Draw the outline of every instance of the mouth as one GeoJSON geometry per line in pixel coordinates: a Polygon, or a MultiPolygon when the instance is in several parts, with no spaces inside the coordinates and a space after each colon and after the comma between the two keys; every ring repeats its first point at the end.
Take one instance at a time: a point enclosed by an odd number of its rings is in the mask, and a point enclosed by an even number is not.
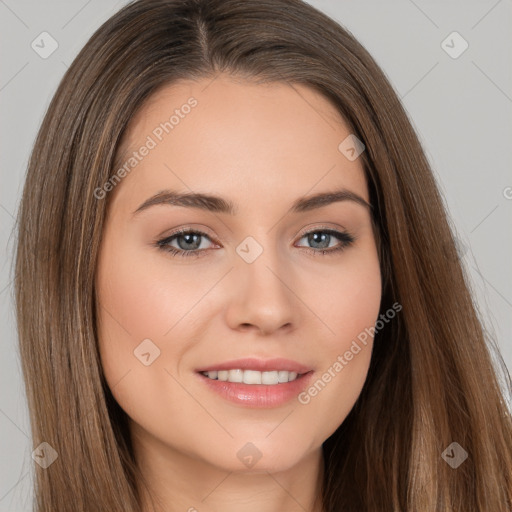
{"type": "Polygon", "coordinates": [[[285,404],[294,398],[307,387],[314,373],[313,369],[293,361],[284,359],[262,360],[250,358],[221,363],[205,368],[201,368],[195,371],[201,381],[207,388],[228,401],[240,406],[258,408],[274,408],[285,404]]]}

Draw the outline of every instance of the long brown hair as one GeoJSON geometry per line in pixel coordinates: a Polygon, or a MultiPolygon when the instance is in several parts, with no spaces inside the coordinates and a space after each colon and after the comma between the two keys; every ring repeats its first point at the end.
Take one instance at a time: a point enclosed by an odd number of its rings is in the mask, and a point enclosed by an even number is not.
{"type": "MultiPolygon", "coordinates": [[[[144,481],[133,455],[125,414],[114,400],[104,378],[97,349],[97,307],[94,284],[97,256],[109,199],[97,200],[93,192],[113,177],[119,146],[129,121],[154,92],[181,79],[213,78],[222,71],[257,83],[272,82],[308,85],[331,101],[366,148],[361,155],[378,232],[383,280],[382,312],[396,301],[404,307],[396,319],[376,334],[368,378],[354,407],[335,433],[323,445],[325,473],[322,494],[325,511],[460,511],[499,512],[512,509],[512,423],[496,368],[492,365],[491,340],[487,335],[470,292],[469,281],[459,260],[447,213],[422,147],[394,90],[371,56],[350,32],[302,0],[137,0],[124,7],[97,30],[66,72],[44,118],[31,155],[19,213],[19,232],[15,266],[16,309],[22,366],[28,399],[34,447],[46,441],[59,455],[47,470],[35,464],[35,511],[40,512],[124,512],[141,510],[139,483],[144,481]],[[455,470],[446,463],[441,454],[454,441],[468,453],[468,458],[455,470]]],[[[504,368],[506,389],[511,390],[510,378],[504,368]]]]}

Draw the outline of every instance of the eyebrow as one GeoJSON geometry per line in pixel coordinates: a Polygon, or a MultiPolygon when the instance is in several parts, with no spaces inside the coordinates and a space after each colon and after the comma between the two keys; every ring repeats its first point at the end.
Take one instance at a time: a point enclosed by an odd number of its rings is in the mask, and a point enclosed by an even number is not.
{"type": "MultiPolygon", "coordinates": [[[[212,212],[236,215],[238,210],[235,204],[229,200],[214,195],[202,193],[181,193],[170,190],[163,190],[143,202],[132,214],[132,216],[137,214],[155,205],[172,205],[190,208],[195,208],[212,212]]],[[[289,212],[294,213],[300,213],[323,207],[336,202],[349,201],[354,202],[370,210],[372,209],[372,205],[356,193],[346,189],[340,189],[330,192],[318,193],[314,195],[297,199],[292,205],[289,212]]]]}

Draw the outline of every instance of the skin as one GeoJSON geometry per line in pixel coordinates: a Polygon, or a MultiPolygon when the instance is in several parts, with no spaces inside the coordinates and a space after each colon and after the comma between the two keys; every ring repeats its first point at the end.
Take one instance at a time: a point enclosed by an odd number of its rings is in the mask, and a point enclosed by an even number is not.
{"type": "MultiPolygon", "coordinates": [[[[113,190],[101,245],[96,277],[100,356],[105,376],[114,397],[129,417],[135,453],[154,497],[166,511],[281,512],[321,511],[318,497],[322,475],[322,444],[345,419],[358,397],[366,379],[373,341],[369,336],[367,345],[306,405],[295,399],[280,407],[261,409],[238,406],[210,391],[195,375],[196,368],[241,357],[288,358],[311,366],[316,372],[313,383],[346,352],[359,334],[376,323],[381,299],[381,273],[369,209],[353,201],[340,201],[303,213],[287,213],[295,199],[345,187],[369,202],[368,189],[360,157],[350,162],[337,147],[351,133],[334,107],[323,96],[305,86],[281,84],[259,85],[219,74],[214,80],[183,81],[159,90],[132,120],[121,150],[138,150],[155,128],[192,96],[199,102],[113,190]],[[131,215],[144,201],[164,189],[215,194],[233,201],[239,210],[235,216],[174,205],[157,205],[131,215]],[[196,252],[205,251],[200,258],[174,256],[154,244],[181,227],[207,232],[196,252]],[[343,242],[333,236],[320,247],[300,233],[324,228],[347,231],[357,238],[353,244],[336,253],[322,255],[319,249],[336,247],[343,242]],[[151,339],[161,353],[149,366],[143,365],[133,352],[144,339],[151,339]],[[247,263],[235,250],[250,235],[264,250],[252,264],[247,263]],[[261,453],[261,458],[251,469],[243,464],[236,453],[250,441],[261,453]]],[[[185,252],[192,242],[181,237],[169,244],[185,252]]],[[[145,511],[151,510],[145,494],[145,511]]]]}

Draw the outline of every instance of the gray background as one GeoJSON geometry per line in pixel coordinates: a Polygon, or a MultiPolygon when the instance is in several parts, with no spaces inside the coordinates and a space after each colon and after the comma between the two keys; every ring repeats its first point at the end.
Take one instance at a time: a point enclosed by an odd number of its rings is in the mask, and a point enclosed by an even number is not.
{"type": "MultiPolygon", "coordinates": [[[[309,0],[312,4],[341,23],[366,47],[383,69],[399,95],[420,137],[447,203],[463,257],[487,329],[496,338],[508,368],[512,370],[512,235],[512,154],[512,4],[511,0],[468,1],[372,0],[309,0]],[[470,45],[458,58],[451,58],[441,44],[454,30],[470,45]]],[[[43,115],[65,70],[96,28],[123,5],[126,1],[74,0],[30,1],[0,0],[1,75],[0,82],[1,135],[0,246],[2,252],[0,272],[0,320],[2,357],[0,365],[0,512],[21,512],[30,510],[32,449],[14,324],[12,256],[16,238],[13,228],[30,150],[43,115]],[[45,30],[59,43],[56,51],[44,60],[30,45],[45,30]]],[[[461,48],[461,42],[449,37],[447,43],[455,52],[461,48]]]]}

